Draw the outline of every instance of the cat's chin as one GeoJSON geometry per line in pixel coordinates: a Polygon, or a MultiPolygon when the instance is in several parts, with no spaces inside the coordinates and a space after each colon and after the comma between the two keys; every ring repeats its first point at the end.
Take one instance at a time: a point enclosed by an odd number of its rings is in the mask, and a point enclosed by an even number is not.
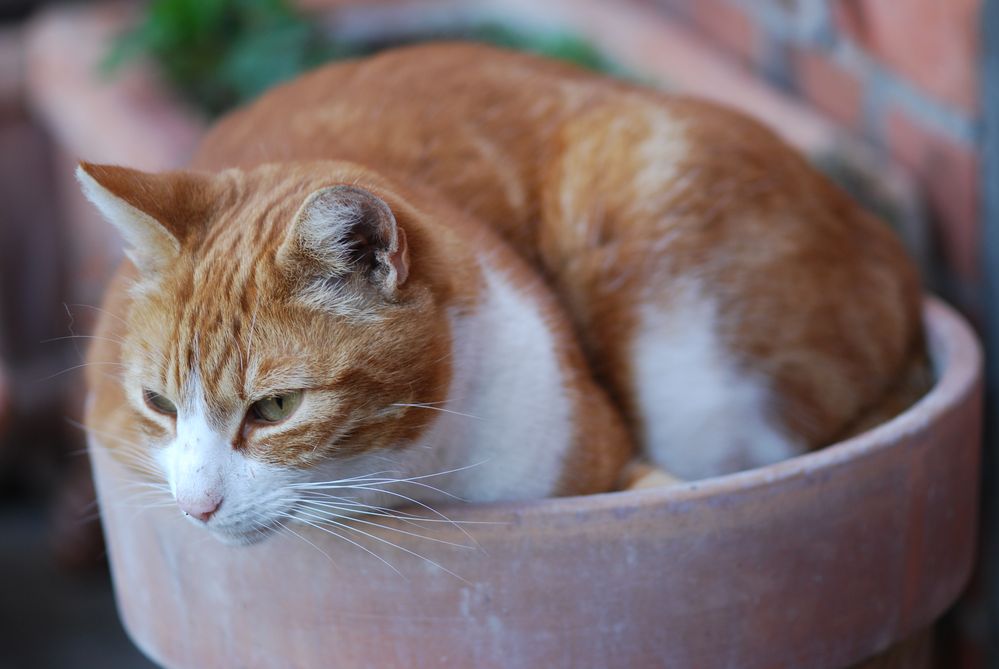
{"type": "Polygon", "coordinates": [[[213,533],[216,539],[223,544],[231,546],[248,546],[262,542],[269,537],[269,535],[251,534],[237,535],[218,533],[213,533]]]}
{"type": "Polygon", "coordinates": [[[228,530],[208,528],[213,537],[222,543],[231,546],[247,546],[259,543],[271,537],[274,532],[274,528],[266,527],[264,528],[256,527],[248,531],[244,532],[232,530],[228,530]]]}

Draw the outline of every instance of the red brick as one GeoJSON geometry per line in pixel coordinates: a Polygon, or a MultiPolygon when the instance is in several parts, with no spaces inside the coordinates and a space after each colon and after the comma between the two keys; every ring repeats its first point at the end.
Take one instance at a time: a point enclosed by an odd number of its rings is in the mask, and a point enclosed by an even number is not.
{"type": "MultiPolygon", "coordinates": [[[[622,11],[619,5],[605,0],[546,0],[545,7],[565,18],[565,28],[587,39],[621,65],[641,75],[645,80],[667,88],[732,106],[758,118],[771,127],[786,140],[810,154],[823,152],[839,139],[837,128],[808,106],[775,90],[727,57],[704,38],[662,10],[662,0],[633,5],[629,1],[627,11],[622,11]]],[[[517,7],[530,7],[536,0],[518,0],[517,7]]],[[[513,0],[504,6],[513,6],[513,0]]]]}
{"type": "Polygon", "coordinates": [[[833,4],[839,27],[886,66],[936,98],[969,111],[977,109],[977,79],[979,16],[980,0],[840,0],[833,4]]]}
{"type": "Polygon", "coordinates": [[[862,121],[863,87],[859,79],[851,72],[833,61],[827,55],[811,50],[796,49],[792,52],[790,62],[796,86],[800,94],[828,116],[850,128],[860,128],[862,121]]]}
{"type": "Polygon", "coordinates": [[[945,266],[958,278],[971,283],[979,282],[981,275],[981,260],[979,254],[981,239],[979,191],[979,160],[974,149],[924,127],[901,110],[895,109],[888,114],[888,141],[890,150],[916,177],[926,197],[937,226],[935,231],[945,266]]]}

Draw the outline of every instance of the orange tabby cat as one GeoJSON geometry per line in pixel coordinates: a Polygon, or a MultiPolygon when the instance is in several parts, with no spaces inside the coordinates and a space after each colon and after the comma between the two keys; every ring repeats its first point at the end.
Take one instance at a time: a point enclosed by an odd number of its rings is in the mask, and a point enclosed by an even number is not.
{"type": "Polygon", "coordinates": [[[403,48],[361,61],[331,65],[276,89],[220,122],[205,140],[189,171],[154,175],[123,168],[82,164],[78,173],[86,194],[126,238],[130,257],[107,297],[112,316],[103,320],[92,360],[123,362],[121,381],[94,372],[88,424],[121,459],[165,479],[182,511],[223,538],[244,542],[287,516],[308,514],[310,485],[340,486],[344,509],[441,500],[444,492],[479,502],[610,490],[635,452],[684,477],[703,477],[770,463],[829,443],[853,430],[922,356],[919,283],[897,239],[767,130],[733,111],[620,83],[536,57],[462,43],[403,48]],[[385,471],[403,479],[450,472],[411,482],[404,495],[384,489],[385,471]]]}

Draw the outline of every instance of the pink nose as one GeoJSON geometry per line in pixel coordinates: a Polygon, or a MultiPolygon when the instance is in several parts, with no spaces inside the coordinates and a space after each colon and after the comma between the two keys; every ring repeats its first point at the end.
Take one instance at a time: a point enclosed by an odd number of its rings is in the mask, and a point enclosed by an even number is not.
{"type": "Polygon", "coordinates": [[[207,523],[220,506],[222,500],[220,498],[207,497],[195,500],[178,499],[178,505],[184,514],[207,523]]]}

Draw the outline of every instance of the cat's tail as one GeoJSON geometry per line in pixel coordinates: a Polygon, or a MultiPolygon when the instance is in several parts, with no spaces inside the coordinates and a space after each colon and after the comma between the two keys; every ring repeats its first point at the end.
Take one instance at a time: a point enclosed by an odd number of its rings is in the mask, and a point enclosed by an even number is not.
{"type": "Polygon", "coordinates": [[[851,437],[873,428],[895,417],[910,407],[927,393],[933,385],[934,377],[932,366],[924,349],[920,347],[919,351],[910,357],[896,381],[874,405],[853,422],[837,441],[851,437]]]}

